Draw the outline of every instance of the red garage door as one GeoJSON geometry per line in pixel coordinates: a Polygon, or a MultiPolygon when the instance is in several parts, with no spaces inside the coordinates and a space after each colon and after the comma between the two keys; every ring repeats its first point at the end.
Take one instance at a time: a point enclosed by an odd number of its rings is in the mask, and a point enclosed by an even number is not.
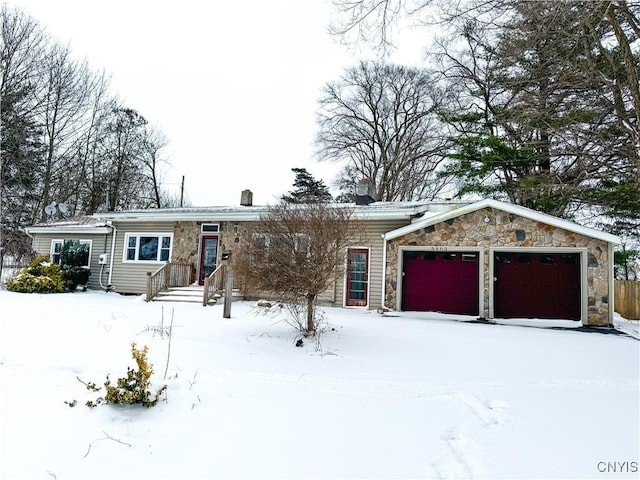
{"type": "Polygon", "coordinates": [[[580,320],[580,306],[581,302],[580,287],[580,270],[579,253],[562,253],[556,254],[546,253],[494,252],[494,316],[498,318],[528,318],[580,320]]]}
{"type": "Polygon", "coordinates": [[[441,252],[419,251],[404,251],[403,259],[402,311],[435,311],[445,313],[473,315],[478,315],[479,309],[479,254],[475,252],[441,252]]]}

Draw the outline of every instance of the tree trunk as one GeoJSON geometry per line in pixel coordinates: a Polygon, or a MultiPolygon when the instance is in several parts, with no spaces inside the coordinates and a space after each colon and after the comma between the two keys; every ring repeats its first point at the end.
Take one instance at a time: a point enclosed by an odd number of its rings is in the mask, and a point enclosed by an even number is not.
{"type": "Polygon", "coordinates": [[[307,304],[307,322],[306,333],[309,335],[315,333],[314,312],[314,305],[315,295],[311,294],[306,294],[307,304]]]}

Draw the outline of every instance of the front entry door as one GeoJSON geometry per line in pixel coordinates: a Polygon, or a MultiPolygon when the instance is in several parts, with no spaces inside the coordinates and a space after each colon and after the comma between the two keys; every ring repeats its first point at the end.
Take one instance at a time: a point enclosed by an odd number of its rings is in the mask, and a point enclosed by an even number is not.
{"type": "Polygon", "coordinates": [[[367,306],[368,290],[368,249],[364,249],[350,248],[347,253],[346,294],[346,306],[367,306]]]}
{"type": "Polygon", "coordinates": [[[202,236],[200,256],[200,266],[199,285],[204,285],[204,280],[216,269],[217,263],[218,236],[212,235],[202,236]]]}

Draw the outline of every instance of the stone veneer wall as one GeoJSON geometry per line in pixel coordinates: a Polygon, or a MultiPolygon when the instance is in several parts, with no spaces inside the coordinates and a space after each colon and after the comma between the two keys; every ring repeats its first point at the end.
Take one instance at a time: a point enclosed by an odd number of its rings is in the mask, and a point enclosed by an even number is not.
{"type": "Polygon", "coordinates": [[[182,263],[190,264],[196,273],[199,266],[199,257],[200,239],[203,234],[201,231],[201,223],[220,224],[219,232],[215,233],[206,233],[206,235],[218,235],[219,239],[218,250],[218,261],[220,261],[222,252],[233,252],[239,244],[242,234],[247,231],[248,222],[221,222],[210,220],[200,222],[188,221],[176,222],[174,226],[174,232],[172,255],[172,261],[182,263]]]}
{"type": "Polygon", "coordinates": [[[484,317],[489,319],[489,247],[526,247],[537,248],[560,247],[576,247],[587,248],[588,252],[587,283],[588,325],[607,326],[609,322],[609,263],[608,246],[606,242],[488,207],[408,234],[388,242],[385,283],[385,306],[396,309],[398,268],[399,264],[398,252],[400,246],[439,246],[484,248],[484,317]],[[485,218],[489,218],[489,222],[485,222],[485,218]]]}

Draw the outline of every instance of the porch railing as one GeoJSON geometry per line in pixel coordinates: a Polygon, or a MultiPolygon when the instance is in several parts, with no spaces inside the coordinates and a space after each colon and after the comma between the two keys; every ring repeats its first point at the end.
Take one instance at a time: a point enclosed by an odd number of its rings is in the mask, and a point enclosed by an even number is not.
{"type": "Polygon", "coordinates": [[[217,291],[221,290],[224,283],[224,277],[226,270],[226,263],[221,263],[204,281],[203,306],[207,306],[211,297],[212,299],[216,292],[217,291]]]}
{"type": "Polygon", "coordinates": [[[186,286],[190,284],[192,280],[192,266],[189,264],[168,262],[154,272],[147,272],[146,301],[150,301],[161,291],[170,287],[182,286],[186,286]]]}

